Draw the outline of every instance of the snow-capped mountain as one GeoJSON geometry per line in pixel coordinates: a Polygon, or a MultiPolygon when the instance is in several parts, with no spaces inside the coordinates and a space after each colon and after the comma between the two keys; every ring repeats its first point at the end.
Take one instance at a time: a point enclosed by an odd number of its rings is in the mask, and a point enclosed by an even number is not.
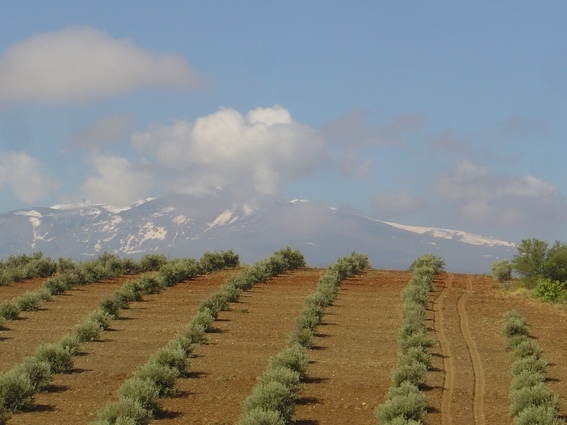
{"type": "Polygon", "coordinates": [[[146,199],[127,208],[114,208],[110,206],[82,204],[20,210],[0,214],[0,259],[15,254],[41,251],[52,258],[67,257],[81,259],[96,256],[105,251],[137,257],[149,252],[160,252],[172,257],[199,257],[204,251],[232,249],[240,255],[242,261],[249,263],[269,256],[272,252],[288,245],[302,251],[308,263],[314,266],[323,266],[353,251],[367,254],[373,266],[379,268],[405,269],[421,254],[428,252],[441,256],[445,260],[448,270],[468,272],[489,272],[491,263],[498,259],[511,258],[517,251],[513,243],[455,230],[409,226],[377,220],[351,211],[342,211],[322,204],[300,200],[287,201],[268,199],[253,207],[248,205],[236,205],[220,198],[199,198],[182,195],[146,199]]]}

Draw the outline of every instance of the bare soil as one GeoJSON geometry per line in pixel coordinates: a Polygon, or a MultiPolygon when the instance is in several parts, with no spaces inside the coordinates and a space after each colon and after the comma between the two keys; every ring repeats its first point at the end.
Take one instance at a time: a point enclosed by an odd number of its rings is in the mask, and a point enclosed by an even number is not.
{"type": "MultiPolygon", "coordinates": [[[[526,317],[532,334],[538,341],[548,362],[548,385],[561,399],[561,415],[567,415],[567,363],[564,356],[567,351],[567,312],[554,306],[503,292],[488,276],[447,273],[437,276],[428,307],[427,327],[437,343],[432,350],[433,367],[425,390],[428,403],[427,424],[512,424],[508,413],[511,359],[500,331],[504,311],[515,309],[526,317]]],[[[344,282],[333,305],[326,310],[322,325],[318,327],[307,378],[296,409],[297,423],[304,425],[327,424],[376,424],[374,409],[383,402],[390,383],[391,372],[397,362],[397,342],[401,316],[400,292],[410,279],[409,272],[372,270],[344,282]]],[[[285,347],[306,295],[313,292],[323,269],[302,269],[275,278],[248,291],[217,320],[206,344],[199,347],[185,377],[178,380],[179,396],[163,400],[163,413],[151,423],[214,425],[236,424],[242,410],[241,405],[265,367],[269,358],[285,347]]],[[[30,411],[13,415],[8,424],[87,424],[94,420],[97,410],[116,398],[118,387],[158,348],[164,345],[183,329],[201,301],[220,287],[226,278],[237,271],[232,270],[212,274],[183,283],[131,305],[98,341],[81,345],[83,354],[75,358],[74,373],[56,376],[49,392],[37,395],[35,407],[30,411]]],[[[8,323],[9,329],[0,332],[0,370],[6,370],[34,351],[40,343],[57,340],[79,323],[85,315],[96,307],[100,299],[116,290],[123,282],[116,281],[82,287],[47,303],[41,311],[26,314],[23,319],[8,323]]],[[[0,286],[0,300],[4,290],[0,286]]]]}

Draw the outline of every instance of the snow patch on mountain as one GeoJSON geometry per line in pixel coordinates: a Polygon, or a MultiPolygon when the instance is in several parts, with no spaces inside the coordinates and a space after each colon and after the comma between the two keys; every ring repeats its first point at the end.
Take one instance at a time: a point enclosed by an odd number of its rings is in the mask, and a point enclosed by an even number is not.
{"type": "Polygon", "coordinates": [[[450,240],[457,240],[464,243],[481,246],[503,246],[513,248],[517,247],[515,243],[496,239],[462,231],[449,229],[426,227],[403,225],[397,223],[381,221],[384,223],[394,227],[414,233],[450,240]]]}

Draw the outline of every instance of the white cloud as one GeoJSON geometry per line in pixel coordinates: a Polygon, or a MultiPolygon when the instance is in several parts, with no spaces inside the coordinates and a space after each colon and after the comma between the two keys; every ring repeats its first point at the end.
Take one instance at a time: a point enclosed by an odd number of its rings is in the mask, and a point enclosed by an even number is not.
{"type": "Polygon", "coordinates": [[[462,218],[478,223],[509,227],[523,225],[551,226],[565,219],[567,212],[565,200],[554,186],[530,175],[519,177],[499,176],[493,174],[488,167],[478,167],[467,161],[460,161],[451,174],[443,177],[437,183],[435,189],[440,196],[455,203],[462,218]]]}
{"type": "Polygon", "coordinates": [[[280,105],[269,108],[256,108],[244,116],[231,108],[223,108],[215,113],[198,119],[194,122],[178,121],[169,126],[161,125],[150,128],[146,131],[134,134],[132,140],[136,149],[154,155],[165,176],[164,186],[171,191],[195,194],[213,193],[220,188],[238,200],[249,200],[259,195],[278,195],[284,182],[302,177],[314,170],[326,157],[323,141],[318,132],[293,120],[289,112],[280,105]]]}
{"type": "Polygon", "coordinates": [[[48,197],[50,193],[58,188],[59,184],[56,180],[48,171],[44,170],[41,164],[34,158],[23,152],[2,152],[0,156],[0,190],[5,185],[9,186],[16,197],[20,200],[27,203],[31,203],[48,197]]]}
{"type": "Polygon", "coordinates": [[[120,141],[128,138],[133,121],[132,115],[125,114],[117,114],[103,117],[97,120],[89,127],[76,136],[73,142],[74,146],[85,147],[95,147],[120,141]]]}
{"type": "Polygon", "coordinates": [[[75,101],[117,94],[140,88],[153,87],[190,88],[203,84],[201,80],[182,57],[174,54],[156,54],[143,50],[126,39],[114,39],[104,32],[88,27],[72,27],[55,32],[43,33],[9,47],[0,57],[0,102],[56,102],[75,101]]]}
{"type": "Polygon", "coordinates": [[[135,202],[148,196],[152,187],[152,176],[147,163],[133,163],[124,158],[117,156],[100,154],[97,152],[93,152],[90,159],[91,164],[97,172],[96,176],[89,177],[81,186],[82,191],[86,199],[95,204],[107,204],[118,207],[127,206],[135,202]]]}
{"type": "Polygon", "coordinates": [[[374,199],[374,205],[380,216],[394,217],[421,212],[428,208],[428,201],[422,198],[416,197],[406,190],[403,191],[379,194],[376,195],[374,199]]]}

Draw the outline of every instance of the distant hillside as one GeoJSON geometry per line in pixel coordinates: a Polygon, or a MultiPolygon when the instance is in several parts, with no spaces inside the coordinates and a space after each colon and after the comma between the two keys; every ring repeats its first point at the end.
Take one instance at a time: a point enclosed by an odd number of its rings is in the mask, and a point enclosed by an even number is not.
{"type": "Polygon", "coordinates": [[[19,210],[0,214],[1,259],[13,254],[41,251],[52,258],[67,257],[78,259],[96,256],[105,251],[137,257],[149,252],[162,252],[169,256],[198,257],[205,251],[231,249],[240,254],[242,261],[250,263],[268,256],[274,251],[288,245],[302,251],[311,266],[324,266],[353,251],[367,253],[374,268],[405,269],[421,254],[428,252],[443,257],[449,271],[486,273],[495,260],[512,257],[517,251],[513,243],[455,230],[409,226],[377,220],[351,211],[343,211],[321,204],[301,200],[287,201],[273,199],[265,200],[256,208],[231,205],[219,198],[199,198],[181,195],[148,199],[123,210],[101,205],[58,205],[50,207],[19,210]]]}

